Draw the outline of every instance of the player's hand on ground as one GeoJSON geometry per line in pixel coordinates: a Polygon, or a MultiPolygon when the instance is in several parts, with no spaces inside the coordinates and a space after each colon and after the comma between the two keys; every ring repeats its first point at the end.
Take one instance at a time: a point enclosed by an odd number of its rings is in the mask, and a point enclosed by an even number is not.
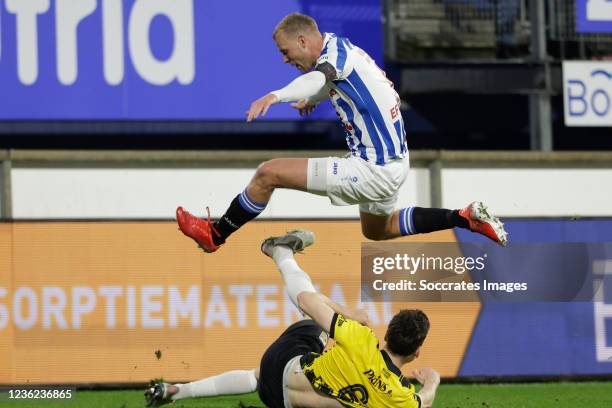
{"type": "Polygon", "coordinates": [[[246,113],[247,117],[246,121],[250,122],[256,119],[260,116],[265,116],[270,106],[278,102],[278,99],[276,95],[270,93],[262,97],[252,103],[249,109],[246,113]]]}
{"type": "Polygon", "coordinates": [[[304,98],[302,100],[290,104],[290,106],[298,110],[300,116],[306,116],[311,114],[314,110],[316,106],[307,102],[304,98]]]}
{"type": "Polygon", "coordinates": [[[435,382],[439,383],[440,379],[439,373],[435,370],[431,368],[421,368],[423,369],[413,370],[412,373],[413,377],[420,383],[422,384],[435,382]]]}

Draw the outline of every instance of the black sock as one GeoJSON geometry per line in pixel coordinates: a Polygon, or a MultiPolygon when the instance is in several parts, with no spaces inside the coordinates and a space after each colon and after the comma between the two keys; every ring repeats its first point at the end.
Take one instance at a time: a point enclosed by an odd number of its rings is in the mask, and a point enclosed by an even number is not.
{"type": "Polygon", "coordinates": [[[213,231],[212,236],[213,242],[217,245],[223,244],[228,237],[242,226],[258,216],[265,207],[265,204],[256,203],[247,196],[246,190],[234,198],[226,212],[213,226],[220,236],[217,236],[213,231]]]}
{"type": "Polygon", "coordinates": [[[425,233],[453,228],[455,227],[468,228],[469,224],[466,219],[459,215],[458,210],[453,210],[433,208],[428,208],[414,207],[411,209],[400,210],[400,217],[406,216],[412,219],[406,219],[407,223],[402,223],[402,219],[400,219],[400,229],[403,235],[425,233]],[[408,228],[401,228],[404,224],[408,228]]]}

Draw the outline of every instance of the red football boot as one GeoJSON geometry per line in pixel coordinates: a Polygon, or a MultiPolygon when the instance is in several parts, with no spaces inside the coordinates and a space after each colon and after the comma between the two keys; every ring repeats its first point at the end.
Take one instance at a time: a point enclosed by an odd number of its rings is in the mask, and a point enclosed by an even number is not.
{"type": "Polygon", "coordinates": [[[474,232],[476,232],[486,236],[492,240],[503,246],[506,246],[508,242],[508,235],[504,228],[503,223],[496,217],[488,215],[487,209],[482,202],[477,201],[460,210],[459,209],[459,214],[469,222],[469,229],[474,232]]]}
{"type": "Polygon", "coordinates": [[[207,206],[208,218],[207,220],[196,217],[181,207],[178,207],[176,211],[176,217],[180,230],[187,236],[193,239],[205,252],[210,253],[214,252],[220,247],[215,244],[212,238],[212,234],[214,233],[220,238],[220,234],[214,228],[210,219],[210,212],[207,206]]]}

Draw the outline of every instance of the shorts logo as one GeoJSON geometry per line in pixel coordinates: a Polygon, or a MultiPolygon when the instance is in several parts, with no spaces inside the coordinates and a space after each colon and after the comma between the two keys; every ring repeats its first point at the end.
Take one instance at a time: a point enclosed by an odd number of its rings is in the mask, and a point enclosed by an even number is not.
{"type": "Polygon", "coordinates": [[[332,171],[333,169],[333,174],[336,175],[338,174],[338,164],[339,163],[335,162],[333,164],[332,171]]]}
{"type": "Polygon", "coordinates": [[[354,177],[351,178],[352,183],[353,182],[357,182],[358,180],[358,178],[354,176],[354,177]]]}

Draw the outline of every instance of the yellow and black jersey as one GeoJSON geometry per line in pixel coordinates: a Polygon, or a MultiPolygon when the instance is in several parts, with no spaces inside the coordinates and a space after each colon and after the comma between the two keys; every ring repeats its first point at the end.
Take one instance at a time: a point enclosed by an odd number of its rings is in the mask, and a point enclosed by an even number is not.
{"type": "Polygon", "coordinates": [[[353,320],[347,319],[339,314],[334,314],[329,334],[335,341],[335,345],[322,354],[310,353],[303,356],[300,361],[304,373],[314,388],[349,407],[395,407],[416,408],[420,407],[420,400],[413,385],[402,375],[400,369],[393,364],[389,356],[384,350],[379,350],[379,341],[370,329],[353,320]]]}

